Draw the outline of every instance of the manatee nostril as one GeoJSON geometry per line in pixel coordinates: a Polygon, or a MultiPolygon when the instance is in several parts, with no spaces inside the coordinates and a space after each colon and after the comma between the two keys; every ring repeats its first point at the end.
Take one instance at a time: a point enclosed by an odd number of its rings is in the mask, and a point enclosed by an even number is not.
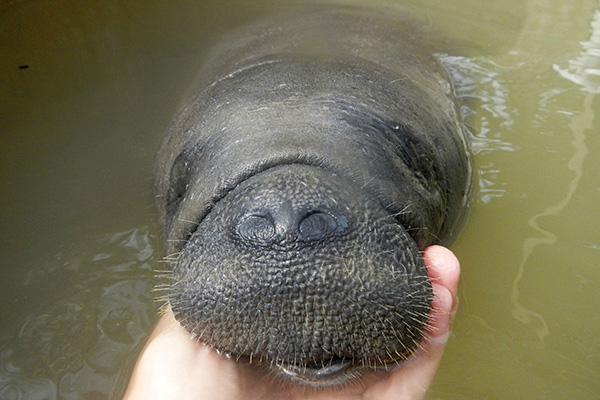
{"type": "Polygon", "coordinates": [[[237,227],[238,234],[243,238],[251,242],[264,244],[269,243],[273,240],[276,231],[273,222],[265,216],[255,215],[250,215],[243,219],[237,227]]]}
{"type": "Polygon", "coordinates": [[[338,228],[338,222],[334,217],[326,213],[320,212],[314,212],[309,214],[300,221],[298,227],[300,235],[304,240],[314,241],[322,239],[327,237],[334,233],[338,228]]]}

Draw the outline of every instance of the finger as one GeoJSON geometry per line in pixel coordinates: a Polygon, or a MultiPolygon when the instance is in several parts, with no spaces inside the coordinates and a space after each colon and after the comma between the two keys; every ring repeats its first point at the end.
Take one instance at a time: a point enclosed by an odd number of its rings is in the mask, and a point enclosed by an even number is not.
{"type": "Polygon", "coordinates": [[[455,255],[447,248],[440,246],[431,246],[425,250],[424,259],[426,265],[431,279],[434,298],[432,302],[433,310],[432,310],[424,343],[427,347],[427,340],[434,343],[447,340],[450,326],[458,304],[457,295],[457,287],[460,275],[460,265],[455,255]]]}
{"type": "Polygon", "coordinates": [[[424,253],[423,258],[432,282],[439,284],[449,289],[453,296],[455,297],[458,283],[460,276],[460,265],[458,260],[454,254],[448,249],[442,246],[435,245],[427,248],[424,253]]]}
{"type": "Polygon", "coordinates": [[[431,346],[437,343],[446,343],[450,329],[451,323],[454,313],[454,308],[456,301],[453,294],[449,289],[442,285],[435,283],[432,286],[434,297],[432,303],[432,310],[423,342],[423,347],[426,353],[431,350],[431,346]]]}

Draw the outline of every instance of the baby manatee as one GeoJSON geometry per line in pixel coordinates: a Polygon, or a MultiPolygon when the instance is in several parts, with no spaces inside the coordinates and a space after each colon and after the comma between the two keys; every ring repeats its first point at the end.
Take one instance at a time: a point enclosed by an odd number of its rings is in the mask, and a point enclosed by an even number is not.
{"type": "Polygon", "coordinates": [[[400,363],[417,350],[431,312],[432,288],[421,254],[428,245],[448,242],[464,211],[470,185],[470,170],[465,138],[445,75],[433,57],[424,32],[390,10],[326,6],[316,6],[268,18],[228,37],[213,53],[199,77],[200,86],[192,100],[174,122],[158,153],[156,173],[157,201],[172,275],[168,298],[177,321],[197,339],[241,362],[250,362],[285,382],[314,387],[341,385],[368,372],[400,363]]]}

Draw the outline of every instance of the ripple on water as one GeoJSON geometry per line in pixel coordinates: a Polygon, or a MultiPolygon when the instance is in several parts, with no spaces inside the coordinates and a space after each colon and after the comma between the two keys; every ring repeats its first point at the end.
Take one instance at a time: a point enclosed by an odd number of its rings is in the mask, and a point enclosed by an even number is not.
{"type": "Polygon", "coordinates": [[[60,253],[59,262],[52,262],[40,271],[28,275],[28,286],[35,288],[38,284],[52,285],[63,277],[66,270],[70,275],[70,290],[57,293],[53,301],[29,315],[21,326],[14,329],[14,335],[0,338],[0,399],[107,399],[117,384],[120,376],[134,360],[135,348],[143,343],[155,319],[156,309],[151,294],[155,282],[153,267],[157,263],[154,236],[148,227],[140,227],[127,231],[103,236],[97,240],[96,247],[85,252],[80,249],[71,249],[60,253]]]}

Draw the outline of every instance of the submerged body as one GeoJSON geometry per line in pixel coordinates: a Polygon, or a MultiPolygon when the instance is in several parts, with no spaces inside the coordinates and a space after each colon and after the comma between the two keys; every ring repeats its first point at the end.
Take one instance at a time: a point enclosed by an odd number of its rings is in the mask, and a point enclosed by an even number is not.
{"type": "Polygon", "coordinates": [[[172,126],[160,150],[157,167],[157,197],[173,271],[169,300],[177,321],[201,341],[233,357],[265,366],[278,376],[299,384],[320,387],[342,384],[368,370],[403,361],[416,349],[431,310],[431,285],[420,254],[424,248],[449,238],[464,209],[471,175],[464,138],[450,94],[450,86],[416,30],[385,11],[371,12],[363,9],[318,7],[288,16],[280,16],[250,28],[221,48],[203,73],[202,88],[172,126]]]}

